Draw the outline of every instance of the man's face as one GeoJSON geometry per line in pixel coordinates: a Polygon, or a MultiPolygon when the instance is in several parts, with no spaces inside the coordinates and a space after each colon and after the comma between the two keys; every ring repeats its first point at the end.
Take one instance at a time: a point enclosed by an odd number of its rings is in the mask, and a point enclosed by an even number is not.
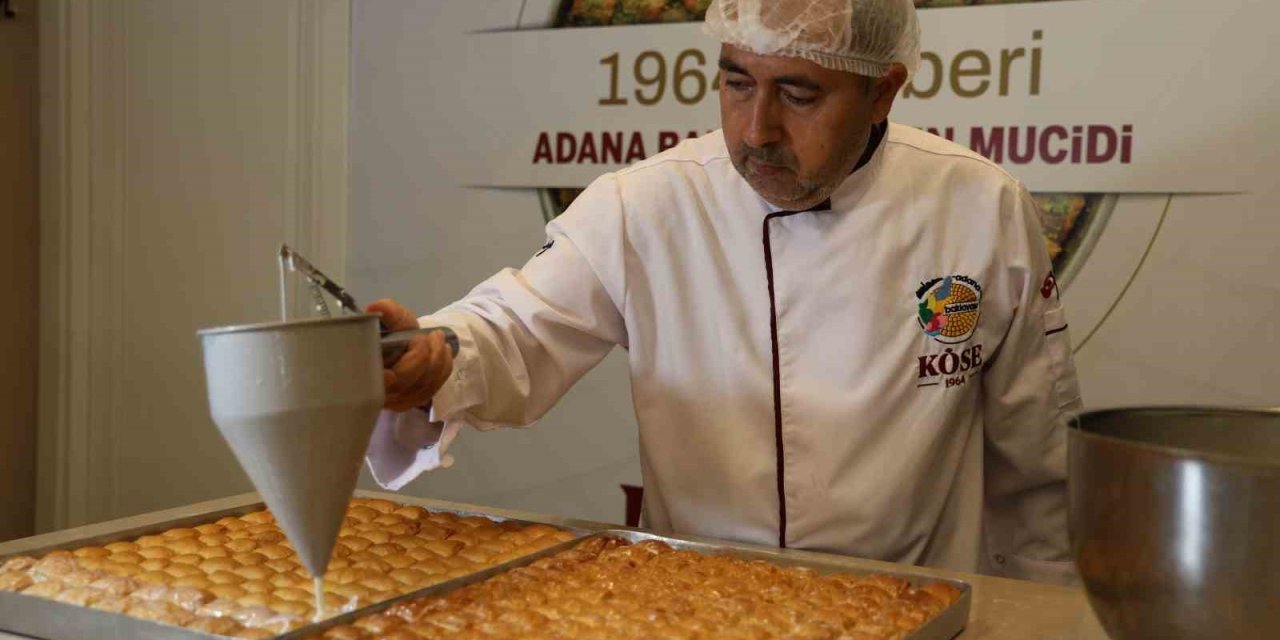
{"type": "Polygon", "coordinates": [[[775,206],[790,210],[804,210],[825,200],[850,173],[866,146],[871,126],[887,118],[893,99],[905,78],[905,71],[895,64],[891,73],[878,81],[829,69],[799,58],[756,54],[727,44],[722,46],[720,98],[722,126],[733,165],[759,195],[775,206]]]}

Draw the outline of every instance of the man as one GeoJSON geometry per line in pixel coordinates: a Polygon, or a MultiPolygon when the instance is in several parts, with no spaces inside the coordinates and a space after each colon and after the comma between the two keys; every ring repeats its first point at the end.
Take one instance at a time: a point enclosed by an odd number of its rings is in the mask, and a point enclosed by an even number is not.
{"type": "Polygon", "coordinates": [[[995,164],[944,140],[887,121],[895,97],[918,60],[918,28],[911,0],[721,0],[709,10],[705,29],[722,41],[721,130],[594,181],[563,216],[548,225],[548,243],[521,270],[503,270],[455,304],[422,319],[390,300],[372,305],[394,329],[448,325],[460,338],[456,362],[439,336],[419,339],[385,379],[389,413],[383,414],[368,458],[378,482],[396,489],[424,470],[450,463],[443,451],[463,424],[482,429],[533,423],[616,344],[628,350],[640,437],[647,523],[652,529],[1044,580],[1070,580],[1065,524],[1065,414],[1080,406],[1066,329],[1034,205],[1023,187],[995,164]],[[443,434],[416,407],[429,403],[443,434]]]}

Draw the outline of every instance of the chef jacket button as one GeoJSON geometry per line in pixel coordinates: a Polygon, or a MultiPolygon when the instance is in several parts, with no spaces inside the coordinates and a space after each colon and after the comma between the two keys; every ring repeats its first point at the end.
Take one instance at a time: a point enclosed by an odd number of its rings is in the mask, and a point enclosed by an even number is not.
{"type": "Polygon", "coordinates": [[[1003,565],[1006,564],[1006,559],[1004,555],[1000,554],[996,554],[994,557],[995,562],[999,565],[1003,565]]]}

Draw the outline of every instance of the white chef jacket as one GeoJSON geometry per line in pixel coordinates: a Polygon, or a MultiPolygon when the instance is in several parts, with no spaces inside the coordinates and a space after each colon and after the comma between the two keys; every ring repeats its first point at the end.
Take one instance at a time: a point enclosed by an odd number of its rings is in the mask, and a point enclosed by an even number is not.
{"type": "Polygon", "coordinates": [[[826,210],[783,212],[763,200],[736,171],[718,130],[595,181],[548,227],[547,245],[521,269],[502,270],[458,302],[420,320],[423,326],[449,325],[461,340],[453,374],[433,400],[432,419],[444,423],[443,437],[412,414],[387,414],[380,419],[368,457],[375,476],[385,487],[398,488],[424,470],[450,462],[443,451],[463,424],[482,429],[534,423],[616,344],[627,350],[640,439],[646,525],[657,530],[1039,580],[1070,581],[1065,500],[1065,419],[1080,403],[1065,321],[1034,203],[1023,186],[998,166],[962,147],[910,127],[892,124],[865,163],[841,183],[826,210]]]}

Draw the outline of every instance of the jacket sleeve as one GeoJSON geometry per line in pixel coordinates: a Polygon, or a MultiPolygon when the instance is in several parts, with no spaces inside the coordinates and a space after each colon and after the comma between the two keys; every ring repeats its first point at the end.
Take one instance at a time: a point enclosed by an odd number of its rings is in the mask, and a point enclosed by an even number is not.
{"type": "Polygon", "coordinates": [[[384,412],[375,430],[367,458],[376,481],[385,488],[398,489],[424,471],[453,463],[445,451],[464,424],[483,430],[512,426],[528,426],[540,418],[589,370],[600,362],[615,345],[628,346],[622,306],[625,298],[622,209],[615,178],[610,173],[597,180],[577,198],[568,211],[547,226],[547,244],[520,269],[505,269],[473,289],[465,298],[419,320],[421,326],[448,326],[459,337],[459,349],[451,376],[433,398],[430,417],[418,410],[400,414],[384,412]]]}
{"type": "Polygon", "coordinates": [[[1041,231],[1037,207],[1022,185],[1005,190],[1002,226],[1002,287],[996,294],[1013,298],[1013,315],[999,348],[984,373],[984,539],[988,572],[1014,578],[1067,583],[1077,580],[1070,557],[1066,516],[1066,422],[1082,405],[1071,353],[1069,333],[1052,267],[1041,231]]]}

